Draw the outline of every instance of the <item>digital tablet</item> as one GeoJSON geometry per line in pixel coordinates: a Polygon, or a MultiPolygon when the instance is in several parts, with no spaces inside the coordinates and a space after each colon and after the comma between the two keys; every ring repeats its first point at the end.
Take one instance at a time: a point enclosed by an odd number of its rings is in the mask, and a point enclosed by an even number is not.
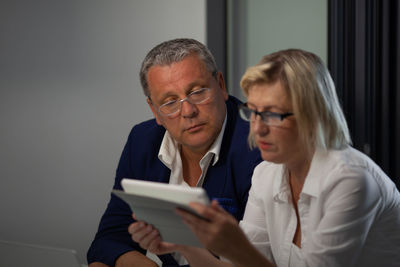
{"type": "Polygon", "coordinates": [[[123,179],[121,184],[124,191],[116,190],[112,190],[114,194],[123,200],[128,203],[138,220],[143,220],[152,225],[158,229],[164,241],[179,244],[202,247],[197,238],[183,222],[180,217],[175,213],[175,209],[179,207],[201,218],[189,205],[190,202],[197,202],[206,205],[210,204],[209,198],[203,188],[195,187],[196,188],[170,184],[129,179],[123,179]]]}

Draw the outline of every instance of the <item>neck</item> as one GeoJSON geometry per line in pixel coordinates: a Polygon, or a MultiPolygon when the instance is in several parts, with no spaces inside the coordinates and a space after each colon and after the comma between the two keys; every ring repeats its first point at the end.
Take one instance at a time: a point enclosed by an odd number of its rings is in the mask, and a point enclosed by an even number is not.
{"type": "Polygon", "coordinates": [[[183,146],[181,146],[180,151],[182,160],[188,161],[190,162],[194,162],[198,164],[203,156],[206,154],[207,150],[193,150],[183,146]]]}
{"type": "Polygon", "coordinates": [[[191,186],[196,186],[201,173],[200,161],[205,154],[206,152],[195,151],[183,148],[182,146],[181,148],[182,171],[182,172],[185,182],[191,186]]]}
{"type": "Polygon", "coordinates": [[[293,190],[301,192],[301,190],[303,186],[311,164],[312,158],[314,153],[314,149],[312,149],[309,153],[305,153],[298,159],[292,162],[286,164],[286,166],[289,172],[290,184],[293,190]]]}

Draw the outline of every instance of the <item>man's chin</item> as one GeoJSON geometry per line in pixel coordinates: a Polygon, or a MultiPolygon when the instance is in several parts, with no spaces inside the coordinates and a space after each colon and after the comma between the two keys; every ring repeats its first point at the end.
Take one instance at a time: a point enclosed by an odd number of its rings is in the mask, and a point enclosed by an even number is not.
{"type": "Polygon", "coordinates": [[[212,142],[209,141],[209,138],[200,138],[200,136],[195,136],[197,137],[192,136],[192,138],[188,138],[184,143],[186,147],[194,151],[199,151],[208,149],[212,143],[212,142]]]}

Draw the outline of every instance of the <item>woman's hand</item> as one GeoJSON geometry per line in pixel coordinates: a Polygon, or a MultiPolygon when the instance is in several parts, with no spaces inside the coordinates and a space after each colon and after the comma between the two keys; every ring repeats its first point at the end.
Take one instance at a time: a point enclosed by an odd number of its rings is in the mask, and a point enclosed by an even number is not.
{"type": "Polygon", "coordinates": [[[191,203],[190,206],[198,212],[202,216],[206,218],[207,220],[202,219],[182,210],[177,209],[177,213],[183,218],[184,222],[188,225],[198,238],[205,248],[220,256],[231,258],[232,254],[236,253],[232,248],[241,243],[248,243],[244,234],[241,230],[235,218],[218,205],[218,201],[213,200],[210,206],[206,206],[198,203],[191,203]]]}
{"type": "MultiPolygon", "coordinates": [[[[163,242],[158,230],[151,225],[143,221],[137,221],[133,223],[128,227],[128,231],[131,235],[131,238],[140,245],[140,247],[158,255],[163,254],[170,253],[178,250],[180,246],[172,243],[163,242]]],[[[134,213],[132,217],[136,220],[134,213]]]]}

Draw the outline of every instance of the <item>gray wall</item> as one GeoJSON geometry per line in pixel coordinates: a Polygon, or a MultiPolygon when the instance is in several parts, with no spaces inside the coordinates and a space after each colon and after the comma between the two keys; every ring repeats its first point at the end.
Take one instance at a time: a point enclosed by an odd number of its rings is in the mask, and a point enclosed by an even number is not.
{"type": "MultiPolygon", "coordinates": [[[[192,37],[205,42],[205,0],[189,0],[1,0],[0,5],[0,124],[0,239],[73,249],[77,250],[81,261],[85,263],[85,253],[95,232],[100,217],[108,201],[116,166],[131,126],[152,116],[141,90],[138,75],[140,62],[151,47],[164,40],[179,37],[192,37]]],[[[241,39],[232,40],[237,46],[235,51],[230,47],[231,60],[227,67],[235,66],[234,80],[230,80],[230,92],[240,96],[238,81],[248,65],[255,64],[261,55],[287,47],[298,47],[311,50],[326,59],[326,0],[253,0],[249,1],[233,0],[227,2],[242,5],[229,24],[241,39]]]]}
{"type": "Polygon", "coordinates": [[[326,62],[327,56],[327,0],[228,0],[229,8],[229,42],[230,47],[228,61],[229,87],[234,94],[240,96],[244,99],[239,85],[240,79],[248,66],[255,65],[259,61],[262,56],[282,49],[291,48],[298,48],[310,51],[318,55],[326,62]]]}
{"type": "Polygon", "coordinates": [[[140,0],[136,1],[112,0],[1,0],[0,8],[0,182],[0,239],[66,248],[76,249],[82,262],[86,261],[85,254],[108,200],[118,160],[131,126],[152,116],[141,90],[138,75],[140,62],[151,47],[164,40],[177,37],[192,37],[205,42],[205,1],[193,0],[140,0]]]}

